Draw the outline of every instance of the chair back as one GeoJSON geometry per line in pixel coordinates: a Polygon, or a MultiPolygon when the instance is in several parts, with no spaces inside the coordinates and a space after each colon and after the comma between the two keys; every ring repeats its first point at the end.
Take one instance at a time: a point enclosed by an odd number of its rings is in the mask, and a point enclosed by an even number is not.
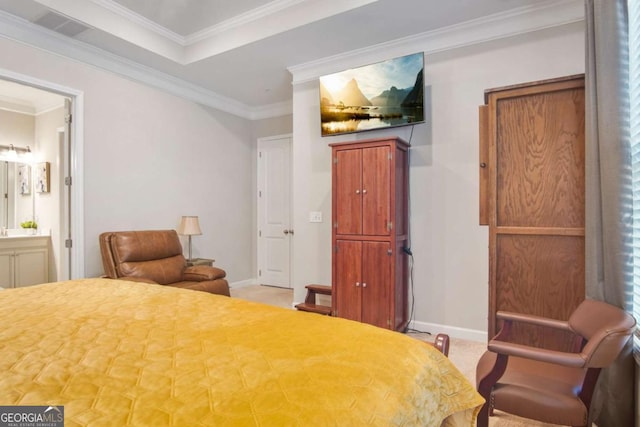
{"type": "Polygon", "coordinates": [[[147,279],[162,284],[174,283],[182,280],[183,273],[186,266],[186,261],[182,253],[182,245],[175,230],[145,230],[141,231],[130,231],[108,232],[102,233],[99,237],[100,246],[104,270],[106,275],[111,278],[132,277],[147,279]]]}
{"type": "Polygon", "coordinates": [[[635,329],[636,321],[631,315],[619,308],[604,302],[592,300],[585,300],[574,311],[568,321],[570,327],[587,341],[581,353],[585,359],[585,368],[604,368],[613,362],[618,356],[635,329]]]}

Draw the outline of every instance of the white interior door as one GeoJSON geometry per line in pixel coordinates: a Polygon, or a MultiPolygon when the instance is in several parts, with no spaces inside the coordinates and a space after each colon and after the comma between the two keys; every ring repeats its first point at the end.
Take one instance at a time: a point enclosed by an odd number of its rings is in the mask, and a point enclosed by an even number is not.
{"type": "Polygon", "coordinates": [[[72,214],[71,185],[71,166],[72,162],[71,143],[72,102],[70,98],[65,98],[65,126],[63,132],[59,133],[59,140],[62,156],[62,165],[59,184],[62,189],[61,205],[61,232],[60,244],[61,264],[60,272],[62,273],[61,280],[71,279],[72,265],[72,214]]]}
{"type": "Polygon", "coordinates": [[[291,178],[290,174],[291,150],[291,136],[283,136],[279,137],[258,139],[258,199],[257,203],[258,253],[258,279],[260,284],[284,287],[290,288],[290,256],[294,234],[291,224],[291,178]]]}

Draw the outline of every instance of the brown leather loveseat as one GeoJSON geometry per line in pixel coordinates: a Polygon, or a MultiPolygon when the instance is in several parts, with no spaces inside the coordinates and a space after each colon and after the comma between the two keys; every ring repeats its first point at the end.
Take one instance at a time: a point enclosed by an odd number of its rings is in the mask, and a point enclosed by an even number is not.
{"type": "Polygon", "coordinates": [[[100,246],[103,264],[106,276],[110,278],[145,282],[213,293],[230,296],[228,281],[225,280],[226,272],[220,268],[209,266],[188,266],[182,252],[182,246],[176,230],[144,230],[142,231],[130,231],[108,232],[102,233],[99,237],[100,246]]]}

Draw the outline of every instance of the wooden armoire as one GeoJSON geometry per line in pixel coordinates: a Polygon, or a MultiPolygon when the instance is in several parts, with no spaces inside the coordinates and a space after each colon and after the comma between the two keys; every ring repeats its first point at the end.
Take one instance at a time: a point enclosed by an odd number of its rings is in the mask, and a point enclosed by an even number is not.
{"type": "MultiPolygon", "coordinates": [[[[488,337],[493,338],[500,326],[496,318],[496,311],[511,311],[565,320],[585,297],[584,235],[585,231],[585,113],[584,75],[561,78],[486,90],[485,105],[480,107],[480,224],[489,226],[489,300],[488,337]]],[[[568,350],[565,333],[549,335],[531,326],[517,325],[514,332],[521,343],[568,350]]]]}
{"type": "Polygon", "coordinates": [[[408,240],[408,144],[399,138],[388,137],[354,142],[330,144],[332,151],[332,309],[335,316],[363,322],[393,330],[402,330],[407,326],[408,272],[408,256],[405,250],[408,240]]]}

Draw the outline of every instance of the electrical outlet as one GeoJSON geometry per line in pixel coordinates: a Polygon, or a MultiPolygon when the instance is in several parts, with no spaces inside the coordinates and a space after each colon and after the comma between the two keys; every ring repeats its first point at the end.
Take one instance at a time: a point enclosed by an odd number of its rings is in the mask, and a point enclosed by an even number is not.
{"type": "Polygon", "coordinates": [[[309,213],[309,222],[314,223],[321,223],[322,221],[322,212],[318,211],[314,211],[309,213]]]}

